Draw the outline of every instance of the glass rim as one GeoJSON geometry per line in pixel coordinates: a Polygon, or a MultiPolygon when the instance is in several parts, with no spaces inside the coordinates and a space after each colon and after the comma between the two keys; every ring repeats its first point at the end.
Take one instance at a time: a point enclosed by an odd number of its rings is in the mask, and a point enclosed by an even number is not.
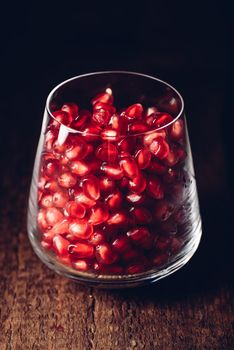
{"type": "Polygon", "coordinates": [[[100,71],[82,74],[65,80],[54,87],[50,92],[46,100],[46,110],[50,117],[56,121],[64,127],[68,132],[81,135],[101,137],[100,134],[90,133],[74,129],[56,120],[51,111],[49,105],[53,95],[58,89],[70,82],[77,79],[96,75],[109,74],[125,74],[143,77],[149,79],[154,80],[168,87],[174,91],[178,96],[180,100],[181,104],[181,108],[176,116],[173,120],[166,124],[160,127],[157,127],[148,131],[140,133],[128,134],[119,136],[119,139],[129,137],[144,136],[164,129],[176,122],[184,113],[184,102],[183,98],[176,88],[171,85],[163,80],[146,74],[135,72],[130,71],[114,70],[108,71],[100,71]]]}

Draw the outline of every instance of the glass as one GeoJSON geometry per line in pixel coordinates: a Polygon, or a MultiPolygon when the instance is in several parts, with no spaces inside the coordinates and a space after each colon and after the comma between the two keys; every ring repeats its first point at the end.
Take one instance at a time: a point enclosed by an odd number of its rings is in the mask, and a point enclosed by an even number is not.
{"type": "Polygon", "coordinates": [[[201,223],[193,165],[184,111],[184,103],[180,94],[170,85],[154,77],[132,72],[112,71],[87,74],[72,78],[55,87],[48,96],[34,168],[29,201],[28,220],[28,228],[29,238],[36,254],[46,265],[58,273],[81,283],[102,288],[121,288],[139,286],[154,282],[172,273],[184,265],[192,256],[198,247],[201,236],[201,223]]]}

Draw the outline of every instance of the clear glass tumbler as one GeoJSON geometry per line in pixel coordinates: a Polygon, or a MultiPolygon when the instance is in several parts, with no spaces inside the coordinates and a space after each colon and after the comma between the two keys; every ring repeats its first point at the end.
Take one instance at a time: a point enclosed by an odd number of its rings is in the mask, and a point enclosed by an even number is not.
{"type": "Polygon", "coordinates": [[[44,263],[58,273],[81,283],[102,288],[121,288],[138,286],[151,283],[174,272],[185,264],[191,257],[198,247],[201,235],[201,223],[193,165],[184,111],[184,103],[180,94],[170,85],[156,78],[138,73],[118,71],[109,71],[86,74],[72,78],[55,87],[48,96],[35,163],[29,200],[28,221],[29,238],[35,252],[44,263]]]}

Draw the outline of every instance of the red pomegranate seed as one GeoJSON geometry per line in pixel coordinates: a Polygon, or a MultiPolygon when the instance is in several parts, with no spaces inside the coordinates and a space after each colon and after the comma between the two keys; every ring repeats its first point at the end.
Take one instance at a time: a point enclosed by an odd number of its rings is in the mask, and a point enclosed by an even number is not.
{"type": "Polygon", "coordinates": [[[161,222],[160,227],[161,231],[162,231],[167,234],[171,235],[175,235],[178,231],[178,228],[176,223],[174,219],[174,218],[171,217],[165,221],[161,222]]]}
{"type": "Polygon", "coordinates": [[[148,107],[146,110],[145,117],[149,116],[153,114],[155,114],[160,111],[158,109],[157,107],[148,107]]]}
{"type": "Polygon", "coordinates": [[[56,234],[63,234],[68,232],[69,228],[69,221],[65,219],[62,219],[62,220],[56,223],[47,233],[52,237],[56,234]]]}
{"type": "Polygon", "coordinates": [[[82,134],[86,141],[90,141],[90,142],[94,141],[99,140],[100,136],[99,135],[102,129],[97,125],[92,124],[88,124],[90,125],[83,130],[82,129],[82,134]]]}
{"type": "Polygon", "coordinates": [[[171,125],[170,136],[171,139],[177,141],[181,140],[184,136],[184,123],[182,119],[178,119],[180,120],[177,120],[171,125]]]}
{"type": "Polygon", "coordinates": [[[93,112],[92,121],[100,125],[101,126],[106,126],[108,123],[110,119],[110,118],[116,111],[115,107],[101,102],[97,102],[93,107],[93,112]]]}
{"type": "Polygon", "coordinates": [[[105,104],[112,105],[114,100],[113,101],[113,97],[111,89],[107,89],[107,92],[103,92],[96,95],[92,100],[92,104],[94,105],[98,102],[104,103],[105,104]]]}
{"type": "Polygon", "coordinates": [[[140,134],[145,132],[149,129],[147,124],[143,122],[138,121],[134,121],[136,122],[130,124],[128,128],[130,134],[140,134]]]}
{"type": "Polygon", "coordinates": [[[64,172],[66,173],[62,173],[58,178],[58,182],[60,186],[66,188],[70,188],[74,186],[75,186],[75,185],[77,181],[77,177],[73,174],[72,174],[69,172],[64,172]]]}
{"type": "Polygon", "coordinates": [[[69,250],[71,254],[73,254],[78,258],[93,258],[95,253],[94,251],[94,247],[92,245],[84,243],[78,243],[75,245],[70,245],[69,250]]]}
{"type": "Polygon", "coordinates": [[[94,245],[95,245],[95,246],[105,242],[106,238],[104,233],[102,229],[97,229],[97,227],[90,238],[89,237],[89,242],[94,245]]]}
{"type": "Polygon", "coordinates": [[[89,263],[88,265],[87,261],[83,260],[78,260],[74,262],[73,261],[73,266],[76,270],[83,271],[87,271],[89,268],[89,263]]]}
{"type": "Polygon", "coordinates": [[[131,249],[127,251],[123,253],[122,252],[122,257],[126,262],[137,261],[141,260],[141,256],[138,251],[134,249],[131,249]]]}
{"type": "Polygon", "coordinates": [[[156,202],[154,210],[154,214],[153,214],[156,219],[156,220],[161,221],[165,221],[169,218],[173,211],[174,207],[172,204],[165,200],[161,200],[156,202]]]}
{"type": "Polygon", "coordinates": [[[120,153],[118,155],[119,159],[130,158],[131,158],[131,154],[127,151],[120,151],[120,153]]]}
{"type": "Polygon", "coordinates": [[[173,114],[174,115],[178,114],[179,110],[179,103],[177,99],[177,97],[176,99],[170,91],[168,93],[163,96],[159,102],[159,105],[160,109],[165,110],[173,114]]]}
{"type": "Polygon", "coordinates": [[[46,210],[44,209],[40,209],[42,210],[39,210],[37,219],[38,225],[38,226],[42,232],[43,231],[46,230],[48,227],[49,226],[46,219],[46,210]]]}
{"type": "Polygon", "coordinates": [[[152,237],[148,229],[144,227],[140,227],[140,228],[133,229],[127,232],[127,236],[135,243],[138,245],[142,246],[143,248],[147,249],[151,247],[153,242],[152,237]]]}
{"type": "Polygon", "coordinates": [[[152,216],[149,210],[143,207],[134,207],[130,209],[130,212],[133,216],[136,222],[136,223],[143,224],[149,224],[152,220],[152,216]]]}
{"type": "Polygon", "coordinates": [[[156,131],[148,133],[143,137],[143,142],[145,146],[150,146],[152,142],[155,138],[161,137],[165,139],[166,138],[166,134],[165,130],[158,130],[160,131],[156,131]]]}
{"type": "Polygon", "coordinates": [[[145,269],[145,265],[140,263],[137,264],[136,262],[136,264],[128,266],[127,269],[127,274],[134,274],[143,272],[145,269]]]}
{"type": "Polygon", "coordinates": [[[55,191],[59,190],[59,186],[55,180],[50,180],[46,182],[44,186],[45,189],[51,192],[57,192],[55,191]]]}
{"type": "Polygon", "coordinates": [[[65,191],[59,190],[61,191],[56,191],[53,195],[53,203],[55,207],[61,208],[65,207],[66,204],[69,199],[69,196],[67,192],[65,191]]]}
{"type": "Polygon", "coordinates": [[[134,104],[128,107],[125,111],[125,116],[129,119],[133,119],[135,118],[140,119],[142,117],[143,109],[142,105],[138,103],[136,104],[134,104]]]}
{"type": "Polygon", "coordinates": [[[164,192],[162,186],[162,185],[159,179],[155,177],[151,177],[153,178],[149,178],[149,180],[147,184],[147,190],[150,195],[154,198],[158,199],[162,199],[164,196],[164,192]]]}
{"type": "Polygon", "coordinates": [[[80,176],[84,176],[88,174],[89,174],[90,170],[90,166],[83,161],[81,160],[75,160],[70,163],[70,168],[72,172],[73,173],[80,176]]]}
{"type": "Polygon", "coordinates": [[[99,184],[101,191],[106,192],[110,192],[114,190],[115,186],[115,181],[112,179],[106,176],[102,176],[100,177],[99,178],[99,184]]]}
{"type": "Polygon", "coordinates": [[[86,211],[85,207],[80,203],[78,203],[74,201],[68,201],[66,204],[64,214],[66,215],[64,216],[69,216],[73,218],[84,218],[86,211]]]}
{"type": "Polygon", "coordinates": [[[68,251],[68,247],[70,244],[70,242],[61,236],[59,235],[58,235],[53,238],[53,246],[57,253],[60,255],[66,254],[68,251]]]}
{"type": "Polygon", "coordinates": [[[69,232],[76,237],[82,239],[87,239],[92,235],[93,231],[93,227],[89,224],[87,219],[79,219],[72,221],[69,226],[69,232]]]}
{"type": "Polygon", "coordinates": [[[166,157],[165,157],[164,161],[168,166],[172,167],[177,164],[179,160],[178,155],[176,151],[176,150],[171,149],[173,150],[170,150],[166,157]]]}
{"type": "Polygon", "coordinates": [[[45,147],[47,151],[51,151],[53,147],[53,144],[56,139],[58,135],[58,134],[57,130],[48,130],[45,136],[45,147]]]}
{"type": "Polygon", "coordinates": [[[84,159],[87,154],[87,145],[85,141],[81,138],[77,138],[76,144],[73,143],[65,152],[65,156],[70,160],[75,160],[73,159],[79,160],[84,159]]]}
{"type": "Polygon", "coordinates": [[[62,221],[63,217],[63,215],[59,209],[55,208],[51,207],[53,208],[48,208],[45,213],[45,218],[48,224],[48,225],[53,226],[57,223],[62,221]]]}
{"type": "Polygon", "coordinates": [[[123,176],[123,172],[121,168],[117,165],[110,165],[106,163],[103,163],[101,166],[101,170],[109,177],[112,179],[117,180],[121,179],[123,176]]]}
{"type": "Polygon", "coordinates": [[[44,249],[51,250],[52,248],[52,243],[50,242],[48,242],[44,240],[41,241],[41,245],[44,249]]]}
{"type": "Polygon", "coordinates": [[[161,254],[156,254],[154,258],[153,259],[153,264],[156,266],[160,266],[164,264],[168,261],[168,255],[167,253],[163,253],[161,254]]]}
{"type": "Polygon", "coordinates": [[[156,242],[155,247],[156,249],[162,252],[163,251],[167,251],[170,246],[171,242],[171,238],[164,236],[162,236],[158,238],[156,242]]]}
{"type": "Polygon", "coordinates": [[[72,103],[67,103],[62,106],[61,110],[65,112],[69,115],[71,119],[70,118],[70,123],[73,119],[77,118],[78,114],[78,108],[77,104],[70,102],[72,103]]]}
{"type": "Polygon", "coordinates": [[[90,216],[89,221],[92,225],[98,225],[104,222],[108,219],[109,215],[107,207],[102,203],[98,203],[100,204],[97,204],[91,208],[91,212],[90,216]]]}
{"type": "Polygon", "coordinates": [[[44,162],[43,169],[43,170],[46,175],[51,177],[52,176],[56,176],[58,172],[59,168],[58,169],[59,165],[59,164],[58,160],[54,159],[48,159],[44,162]]]}
{"type": "Polygon", "coordinates": [[[121,192],[117,189],[115,191],[111,193],[105,198],[105,202],[111,210],[112,209],[117,209],[121,206],[122,202],[122,196],[121,192]]]}
{"type": "Polygon", "coordinates": [[[115,145],[109,142],[105,142],[98,146],[95,153],[97,158],[101,159],[102,161],[111,162],[115,162],[118,156],[118,151],[115,145]]]}
{"type": "Polygon", "coordinates": [[[120,166],[123,171],[125,175],[126,176],[130,178],[134,178],[138,175],[139,171],[138,167],[135,160],[133,158],[127,157],[126,158],[122,158],[120,162],[120,166]]]}
{"type": "Polygon", "coordinates": [[[119,137],[118,132],[116,130],[105,128],[107,129],[105,129],[101,132],[101,136],[103,140],[112,141],[117,141],[119,137]]]}
{"type": "Polygon", "coordinates": [[[175,237],[171,239],[171,241],[170,248],[172,253],[176,253],[179,252],[182,246],[182,242],[177,238],[175,238],[175,237]]]}
{"type": "Polygon", "coordinates": [[[118,147],[120,151],[125,151],[131,153],[133,152],[136,146],[136,138],[134,137],[128,137],[123,139],[118,142],[118,147]]]}
{"type": "Polygon", "coordinates": [[[150,151],[146,148],[143,147],[139,149],[135,152],[135,158],[137,162],[138,166],[140,169],[144,169],[148,167],[149,164],[151,159],[151,155],[150,151]]]}
{"type": "Polygon", "coordinates": [[[110,246],[106,243],[104,244],[98,245],[96,248],[96,257],[98,261],[99,262],[105,265],[113,264],[117,259],[117,255],[112,251],[110,246]]]}
{"type": "Polygon", "coordinates": [[[67,142],[59,143],[59,142],[57,139],[53,144],[53,153],[56,157],[60,157],[58,156],[63,155],[66,150],[70,145],[70,143],[67,139],[67,142]]]}
{"type": "Polygon", "coordinates": [[[115,239],[112,243],[112,248],[115,252],[120,254],[125,252],[132,248],[129,240],[126,236],[119,236],[119,237],[115,239]]]}
{"type": "Polygon", "coordinates": [[[69,125],[71,121],[69,114],[65,111],[56,111],[52,113],[55,119],[55,121],[54,119],[51,125],[53,125],[55,127],[59,127],[61,123],[62,124],[65,125],[69,125]]]}
{"type": "Polygon", "coordinates": [[[90,198],[96,201],[100,197],[100,193],[99,180],[93,175],[88,175],[87,177],[83,178],[81,184],[84,194],[90,198]]]}
{"type": "Polygon", "coordinates": [[[137,205],[137,204],[141,204],[145,202],[146,202],[146,195],[142,193],[133,193],[135,192],[131,193],[131,191],[127,196],[126,194],[126,198],[129,203],[137,205]]]}
{"type": "Polygon", "coordinates": [[[75,130],[80,130],[85,123],[86,122],[91,119],[91,113],[87,110],[84,110],[80,111],[78,116],[73,120],[70,126],[72,128],[77,129],[75,130]]]}
{"type": "Polygon", "coordinates": [[[157,158],[162,159],[166,158],[168,156],[169,152],[169,146],[167,142],[165,141],[163,137],[158,137],[154,139],[149,147],[150,150],[157,158]]]}
{"type": "Polygon", "coordinates": [[[47,195],[42,195],[40,202],[42,207],[48,208],[53,206],[53,196],[49,194],[45,194],[47,195]]]}
{"type": "Polygon", "coordinates": [[[110,128],[117,131],[119,135],[125,135],[127,131],[128,127],[128,124],[126,118],[117,114],[113,114],[109,122],[109,126],[112,127],[110,128]]]}
{"type": "Polygon", "coordinates": [[[155,123],[156,127],[161,127],[166,125],[173,121],[173,118],[170,114],[166,113],[158,113],[157,118],[155,123]]]}
{"type": "Polygon", "coordinates": [[[109,216],[109,218],[107,222],[108,225],[127,225],[128,221],[128,217],[126,212],[122,210],[118,210],[120,211],[115,212],[109,216]]]}
{"type": "Polygon", "coordinates": [[[160,174],[159,175],[166,173],[167,169],[167,167],[163,164],[162,164],[156,159],[151,159],[151,161],[147,169],[147,170],[156,174],[160,174]]]}
{"type": "Polygon", "coordinates": [[[133,192],[138,193],[138,194],[144,191],[147,185],[146,180],[142,173],[139,173],[138,176],[134,177],[134,178],[129,180],[128,187],[129,190],[133,192]]]}
{"type": "Polygon", "coordinates": [[[75,190],[74,193],[74,198],[76,202],[80,203],[84,206],[86,207],[84,208],[89,208],[93,207],[96,203],[96,201],[87,196],[79,189],[80,190],[75,190]]]}

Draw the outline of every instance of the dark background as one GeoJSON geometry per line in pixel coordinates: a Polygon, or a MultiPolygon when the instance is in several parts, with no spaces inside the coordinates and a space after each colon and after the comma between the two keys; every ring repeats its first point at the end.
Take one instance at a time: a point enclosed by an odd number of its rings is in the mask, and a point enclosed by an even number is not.
{"type": "MultiPolygon", "coordinates": [[[[103,70],[130,70],[149,74],[167,81],[176,87],[184,98],[194,159],[203,223],[203,238],[199,249],[192,261],[182,272],[170,280],[175,287],[175,293],[181,293],[180,284],[188,281],[186,293],[202,288],[209,290],[218,286],[233,286],[233,230],[231,225],[233,180],[232,170],[233,156],[233,124],[232,49],[232,14],[231,5],[227,2],[206,1],[200,2],[144,1],[140,2],[101,2],[77,1],[76,5],[65,1],[62,6],[55,2],[42,7],[41,3],[28,5],[23,3],[5,5],[1,15],[0,27],[1,39],[1,90],[0,99],[2,171],[1,191],[6,195],[4,184],[8,183],[7,188],[13,188],[17,191],[28,191],[46,97],[53,87],[64,80],[79,74],[103,70]]],[[[161,288],[169,287],[166,281],[161,288]]]]}

